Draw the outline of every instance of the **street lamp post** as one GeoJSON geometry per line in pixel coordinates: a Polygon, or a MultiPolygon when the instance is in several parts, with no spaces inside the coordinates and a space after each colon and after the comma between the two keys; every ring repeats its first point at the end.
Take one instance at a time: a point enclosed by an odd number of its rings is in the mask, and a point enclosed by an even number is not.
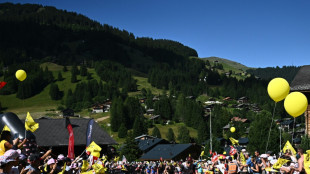
{"type": "Polygon", "coordinates": [[[212,153],[212,126],[211,121],[212,113],[211,108],[208,108],[208,110],[210,113],[210,149],[212,153]]]}

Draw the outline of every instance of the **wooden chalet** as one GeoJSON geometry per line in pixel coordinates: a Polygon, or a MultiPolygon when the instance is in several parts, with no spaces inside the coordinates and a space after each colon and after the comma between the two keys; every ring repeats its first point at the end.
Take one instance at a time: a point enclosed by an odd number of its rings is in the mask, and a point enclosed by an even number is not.
{"type": "MultiPolygon", "coordinates": [[[[310,65],[305,65],[307,66],[302,66],[294,78],[290,85],[291,91],[292,92],[296,91],[301,92],[306,96],[308,101],[309,101],[310,96],[310,65]]],[[[308,135],[310,135],[310,105],[308,105],[308,107],[305,113],[304,112],[305,120],[305,128],[306,126],[305,133],[308,135]]],[[[307,103],[310,104],[309,102],[307,103]]]]}

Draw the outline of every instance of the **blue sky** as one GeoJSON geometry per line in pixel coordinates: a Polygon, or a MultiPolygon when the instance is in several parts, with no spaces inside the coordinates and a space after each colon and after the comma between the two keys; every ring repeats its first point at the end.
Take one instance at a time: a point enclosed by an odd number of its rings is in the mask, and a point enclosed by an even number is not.
{"type": "Polygon", "coordinates": [[[124,29],[139,37],[148,37],[175,40],[195,49],[201,57],[215,56],[229,59],[251,67],[261,67],[274,66],[293,65],[297,66],[310,64],[310,0],[199,0],[195,1],[189,0],[12,0],[8,2],[19,3],[33,3],[54,6],[57,8],[80,13],[103,24],[108,24],[120,29],[124,29]]]}

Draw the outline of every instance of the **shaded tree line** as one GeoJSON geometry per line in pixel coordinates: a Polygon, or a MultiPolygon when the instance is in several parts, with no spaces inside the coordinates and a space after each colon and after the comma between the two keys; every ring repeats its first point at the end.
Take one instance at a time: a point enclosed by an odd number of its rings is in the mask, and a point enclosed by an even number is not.
{"type": "Polygon", "coordinates": [[[277,66],[275,67],[258,68],[254,69],[248,69],[247,72],[254,75],[266,80],[270,80],[277,77],[281,77],[285,79],[290,83],[292,82],[295,76],[299,70],[301,68],[298,66],[284,66],[281,68],[277,66]]]}
{"type": "Polygon", "coordinates": [[[112,84],[121,88],[125,91],[136,91],[137,89],[136,80],[134,79],[129,71],[125,69],[125,67],[117,63],[109,61],[104,61],[96,63],[95,70],[96,72],[103,81],[107,82],[111,82],[112,84]]]}
{"type": "Polygon", "coordinates": [[[72,91],[71,87],[67,92],[67,96],[66,96],[64,104],[65,104],[67,108],[71,108],[78,111],[85,108],[89,108],[94,103],[103,103],[107,100],[109,100],[116,96],[116,97],[121,95],[121,93],[118,89],[118,88],[114,86],[110,83],[103,83],[102,81],[98,82],[97,80],[93,79],[91,80],[86,81],[88,82],[81,82],[77,84],[74,91],[72,91]]]}

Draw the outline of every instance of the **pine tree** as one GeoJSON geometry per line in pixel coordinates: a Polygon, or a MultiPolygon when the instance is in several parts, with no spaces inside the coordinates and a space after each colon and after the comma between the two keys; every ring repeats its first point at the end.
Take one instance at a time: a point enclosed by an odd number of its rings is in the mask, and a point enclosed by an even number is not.
{"type": "Polygon", "coordinates": [[[85,79],[90,80],[92,79],[91,73],[87,73],[87,78],[85,79]]]}
{"type": "Polygon", "coordinates": [[[72,90],[70,89],[72,88],[68,89],[67,96],[65,102],[66,107],[69,108],[73,108],[73,106],[75,102],[72,90]]]}
{"type": "Polygon", "coordinates": [[[172,128],[169,128],[168,131],[167,135],[166,135],[169,142],[175,142],[175,136],[174,132],[172,128]]]}
{"type": "Polygon", "coordinates": [[[80,75],[83,76],[87,76],[88,72],[87,71],[87,67],[84,65],[83,64],[80,68],[80,75]]]}
{"type": "Polygon", "coordinates": [[[58,75],[57,81],[58,79],[58,81],[62,81],[63,79],[62,74],[59,70],[58,75]]]}
{"type": "Polygon", "coordinates": [[[207,125],[206,125],[207,123],[202,120],[201,120],[199,125],[198,128],[198,132],[197,130],[198,134],[198,143],[200,144],[207,140],[207,139],[209,136],[209,130],[207,129],[207,125]]]}
{"type": "Polygon", "coordinates": [[[68,71],[67,66],[63,66],[63,72],[67,72],[68,71]]]}
{"type": "Polygon", "coordinates": [[[124,123],[123,122],[118,130],[118,137],[121,138],[125,138],[127,135],[127,129],[124,123]]]}
{"type": "Polygon", "coordinates": [[[154,107],[153,97],[154,97],[150,89],[149,88],[147,89],[146,98],[147,98],[145,104],[146,102],[146,105],[148,109],[153,109],[154,107]]]}
{"type": "Polygon", "coordinates": [[[129,129],[131,129],[133,126],[135,119],[137,115],[141,115],[142,113],[142,109],[141,104],[140,104],[138,99],[133,97],[127,97],[124,103],[125,113],[124,112],[126,119],[126,127],[129,129]]]}
{"type": "Polygon", "coordinates": [[[148,132],[147,128],[145,122],[144,124],[143,116],[139,115],[137,116],[136,117],[133,127],[133,133],[134,137],[141,136],[139,135],[147,134],[148,132]]]}
{"type": "Polygon", "coordinates": [[[156,125],[152,131],[152,136],[159,138],[161,138],[161,134],[158,128],[157,129],[156,125]]]}
{"type": "Polygon", "coordinates": [[[52,83],[50,86],[50,90],[49,93],[52,100],[56,100],[61,99],[62,95],[61,97],[61,93],[57,84],[52,83]]]}
{"type": "Polygon", "coordinates": [[[181,143],[190,143],[190,137],[189,130],[185,127],[187,126],[180,126],[178,129],[178,139],[180,142],[181,143]]]}
{"type": "Polygon", "coordinates": [[[72,72],[71,77],[71,83],[76,83],[77,81],[77,75],[76,74],[72,72]]]}
{"type": "Polygon", "coordinates": [[[121,98],[119,97],[117,98],[116,98],[112,101],[111,112],[111,127],[112,131],[117,132],[119,128],[122,123],[126,124],[124,113],[123,102],[121,98]]]}
{"type": "Polygon", "coordinates": [[[134,161],[139,158],[142,154],[142,152],[139,148],[137,141],[135,141],[134,137],[135,137],[132,132],[129,132],[129,134],[126,139],[125,144],[124,142],[125,146],[122,148],[121,152],[121,156],[125,155],[124,156],[126,157],[127,161],[134,161]]]}

